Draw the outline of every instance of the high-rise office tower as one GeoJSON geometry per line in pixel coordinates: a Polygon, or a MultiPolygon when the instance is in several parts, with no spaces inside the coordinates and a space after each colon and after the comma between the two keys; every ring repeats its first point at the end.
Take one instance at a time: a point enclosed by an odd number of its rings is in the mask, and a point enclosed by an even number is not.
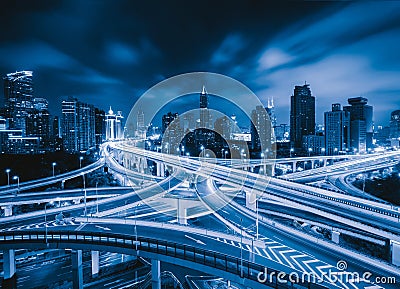
{"type": "Polygon", "coordinates": [[[121,111],[118,111],[116,115],[111,108],[110,106],[110,110],[105,114],[105,118],[106,140],[109,140],[122,139],[123,137],[124,132],[123,127],[123,120],[124,118],[121,111]]]}
{"type": "Polygon", "coordinates": [[[315,97],[311,95],[309,84],[306,84],[302,86],[295,86],[294,93],[291,97],[290,124],[290,135],[291,147],[296,150],[301,150],[303,141],[303,136],[311,135],[315,135],[315,97]]]}
{"type": "Polygon", "coordinates": [[[276,117],[275,113],[274,102],[273,98],[268,98],[266,110],[270,118],[271,122],[273,128],[276,127],[276,117]]]}
{"type": "Polygon", "coordinates": [[[116,117],[115,120],[115,126],[116,124],[115,133],[116,133],[115,136],[116,139],[123,139],[123,132],[124,134],[123,126],[123,122],[124,118],[122,114],[122,111],[117,111],[116,117]]]}
{"type": "Polygon", "coordinates": [[[393,139],[400,139],[400,110],[396,110],[391,113],[390,126],[390,138],[393,139]]]}
{"type": "Polygon", "coordinates": [[[365,152],[367,149],[372,147],[373,129],[373,109],[371,105],[367,105],[368,101],[365,97],[356,97],[354,98],[349,98],[348,100],[349,106],[344,106],[343,110],[350,112],[350,139],[351,137],[350,146],[359,152],[365,152]]]}
{"type": "Polygon", "coordinates": [[[141,138],[145,138],[147,129],[145,125],[145,118],[143,110],[140,107],[137,114],[136,135],[141,138]]]}
{"type": "Polygon", "coordinates": [[[178,118],[178,113],[176,113],[168,112],[168,113],[162,116],[162,133],[164,134],[167,129],[174,120],[178,118]]]}
{"type": "Polygon", "coordinates": [[[116,135],[116,116],[113,111],[111,107],[111,105],[109,111],[105,114],[106,132],[106,140],[114,140],[116,135]]]}
{"type": "Polygon", "coordinates": [[[202,91],[200,95],[200,128],[212,129],[212,120],[210,112],[208,109],[208,95],[204,85],[202,91]]]}
{"type": "Polygon", "coordinates": [[[96,146],[100,145],[105,139],[105,111],[98,108],[95,108],[95,140],[96,146]]]}
{"type": "Polygon", "coordinates": [[[350,143],[350,113],[347,111],[341,110],[341,104],[332,104],[332,111],[326,112],[324,114],[325,136],[325,151],[327,155],[331,155],[338,154],[338,152],[343,151],[349,149],[350,143]]]}
{"type": "Polygon", "coordinates": [[[226,140],[230,140],[233,132],[233,127],[234,123],[233,123],[232,119],[226,116],[222,116],[222,117],[216,119],[216,120],[214,124],[214,131],[218,133],[220,135],[226,140]]]}
{"type": "Polygon", "coordinates": [[[270,116],[267,111],[263,106],[258,106],[251,112],[251,139],[252,149],[258,151],[262,149],[270,151],[273,134],[272,131],[272,125],[271,121],[270,116]]]}
{"type": "Polygon", "coordinates": [[[188,132],[186,131],[191,130],[195,129],[195,118],[193,113],[191,112],[186,112],[183,116],[183,128],[184,132],[188,132]]]}
{"type": "Polygon", "coordinates": [[[64,150],[68,152],[74,152],[85,151],[94,146],[95,144],[95,110],[93,105],[88,104],[78,101],[76,98],[70,97],[66,100],[62,101],[62,133],[64,150]]]}
{"type": "Polygon", "coordinates": [[[12,129],[21,129],[25,135],[26,131],[26,118],[29,113],[34,109],[33,98],[33,86],[32,71],[21,71],[7,74],[3,79],[4,81],[4,93],[5,99],[6,117],[8,121],[9,127],[12,129]]]}

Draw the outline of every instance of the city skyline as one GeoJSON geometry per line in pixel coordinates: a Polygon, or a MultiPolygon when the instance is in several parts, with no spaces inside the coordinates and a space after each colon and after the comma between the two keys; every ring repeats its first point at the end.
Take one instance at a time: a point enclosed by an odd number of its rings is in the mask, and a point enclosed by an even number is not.
{"type": "MultiPolygon", "coordinates": [[[[130,108],[143,92],[159,81],[180,73],[192,71],[210,71],[225,74],[239,80],[252,89],[266,107],[268,98],[274,98],[278,123],[289,123],[290,97],[293,87],[307,81],[311,86],[312,93],[316,98],[316,123],[323,124],[323,112],[329,111],[332,103],[346,104],[348,97],[365,96],[374,107],[374,120],[376,125],[388,125],[390,120],[389,110],[400,108],[398,78],[399,59],[395,56],[400,44],[398,39],[400,7],[398,3],[389,2],[347,3],[292,2],[288,5],[251,3],[247,4],[211,5],[188,4],[182,5],[178,2],[167,4],[158,3],[162,12],[152,11],[148,5],[127,3],[114,8],[106,2],[89,2],[79,5],[69,2],[54,2],[8,4],[1,13],[2,35],[0,70],[1,75],[17,70],[34,70],[35,96],[49,99],[50,112],[59,114],[62,98],[71,95],[105,110],[110,106],[130,108]],[[113,14],[121,20],[117,23],[110,23],[113,14]],[[20,29],[29,23],[34,23],[31,30],[20,29]],[[179,30],[180,23],[187,23],[183,31],[179,30]],[[207,15],[203,18],[190,17],[198,14],[207,15]],[[143,17],[150,14],[153,18],[143,17]]],[[[176,104],[176,112],[188,105],[185,98],[176,104]]]]}

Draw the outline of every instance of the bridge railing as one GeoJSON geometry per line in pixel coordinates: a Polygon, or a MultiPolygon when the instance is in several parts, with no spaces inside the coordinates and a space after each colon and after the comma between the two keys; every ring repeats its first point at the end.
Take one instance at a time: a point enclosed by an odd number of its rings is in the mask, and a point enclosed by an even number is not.
{"type": "Polygon", "coordinates": [[[8,231],[0,232],[0,249],[10,246],[29,244],[33,244],[46,246],[46,243],[53,244],[78,244],[94,246],[98,245],[122,248],[147,252],[172,257],[189,261],[225,271],[247,279],[259,282],[260,286],[265,286],[275,288],[303,288],[316,289],[329,288],[319,284],[306,281],[299,283],[294,283],[288,280],[288,275],[278,280],[278,274],[282,272],[237,257],[178,243],[136,236],[106,232],[66,231],[48,231],[47,234],[44,230],[36,231],[23,230],[25,231],[8,231]],[[262,279],[267,281],[261,283],[258,276],[263,273],[262,279]]]}

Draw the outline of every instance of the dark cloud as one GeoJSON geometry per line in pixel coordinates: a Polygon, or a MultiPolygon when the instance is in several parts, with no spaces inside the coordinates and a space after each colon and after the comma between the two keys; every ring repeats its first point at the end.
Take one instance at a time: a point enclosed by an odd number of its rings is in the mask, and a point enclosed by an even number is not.
{"type": "Polygon", "coordinates": [[[7,1],[0,12],[0,75],[20,69],[34,69],[35,94],[49,99],[52,111],[59,115],[62,96],[72,95],[105,109],[111,105],[127,114],[137,98],[145,91],[160,80],[182,73],[196,71],[208,71],[222,73],[235,78],[247,85],[265,102],[268,97],[274,96],[278,114],[278,122],[288,122],[290,96],[294,86],[307,80],[317,98],[317,121],[321,123],[323,111],[329,109],[330,103],[339,101],[345,103],[348,97],[363,94],[375,108],[375,118],[377,122],[388,122],[388,107],[395,109],[400,106],[399,92],[400,44],[400,4],[395,2],[309,2],[295,1],[270,4],[265,1],[158,1],[7,1]]]}

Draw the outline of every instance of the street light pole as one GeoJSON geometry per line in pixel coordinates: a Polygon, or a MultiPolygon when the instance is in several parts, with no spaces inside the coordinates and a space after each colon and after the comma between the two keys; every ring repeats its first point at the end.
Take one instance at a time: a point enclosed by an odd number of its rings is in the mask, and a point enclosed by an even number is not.
{"type": "Polygon", "coordinates": [[[256,238],[258,241],[259,231],[259,214],[258,205],[258,201],[256,198],[256,238]]]}
{"type": "Polygon", "coordinates": [[[85,180],[85,176],[86,175],[82,174],[83,179],[84,195],[84,215],[86,218],[88,223],[87,208],[87,196],[86,187],[85,180]]]}
{"type": "Polygon", "coordinates": [[[52,164],[53,178],[55,175],[55,168],[56,164],[54,161],[52,164]]]}
{"type": "Polygon", "coordinates": [[[19,194],[20,190],[20,185],[19,176],[14,176],[13,179],[16,180],[17,180],[17,191],[18,189],[17,193],[19,194]]]}
{"type": "Polygon", "coordinates": [[[240,262],[241,266],[240,273],[241,278],[243,278],[243,231],[242,220],[243,222],[242,218],[240,218],[241,226],[241,241],[240,250],[241,248],[240,253],[240,262]]]}
{"type": "Polygon", "coordinates": [[[82,168],[82,162],[83,158],[81,155],[79,159],[80,163],[80,168],[82,168]]]}
{"type": "Polygon", "coordinates": [[[45,203],[45,240],[46,244],[48,243],[47,236],[47,203],[45,203]]]}
{"type": "Polygon", "coordinates": [[[10,185],[10,169],[6,169],[8,184],[8,188],[10,185]]]}
{"type": "Polygon", "coordinates": [[[98,182],[96,180],[96,212],[98,215],[99,210],[98,212],[98,191],[97,190],[98,186],[98,182]]]}

